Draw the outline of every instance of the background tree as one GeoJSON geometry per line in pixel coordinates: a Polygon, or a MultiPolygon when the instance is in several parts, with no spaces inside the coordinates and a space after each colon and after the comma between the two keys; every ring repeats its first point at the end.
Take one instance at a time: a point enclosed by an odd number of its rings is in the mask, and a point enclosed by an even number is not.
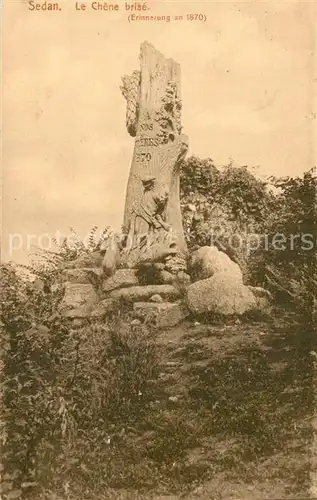
{"type": "Polygon", "coordinates": [[[245,280],[251,284],[269,288],[284,305],[301,310],[304,315],[308,308],[312,311],[317,286],[316,267],[316,258],[317,182],[314,168],[298,177],[271,177],[264,181],[260,179],[246,166],[236,166],[231,163],[224,166],[216,166],[210,158],[202,159],[192,156],[183,162],[181,173],[181,193],[183,220],[189,246],[215,244],[238,262],[243,270],[245,280]]]}

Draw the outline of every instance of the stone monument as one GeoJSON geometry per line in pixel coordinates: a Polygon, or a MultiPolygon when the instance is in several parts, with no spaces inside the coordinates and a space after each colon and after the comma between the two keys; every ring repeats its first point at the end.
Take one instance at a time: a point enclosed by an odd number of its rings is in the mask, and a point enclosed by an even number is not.
{"type": "Polygon", "coordinates": [[[179,173],[181,164],[186,155],[188,147],[187,137],[181,132],[180,65],[174,61],[166,58],[149,43],[143,42],[140,51],[140,69],[122,78],[121,91],[126,100],[126,125],[128,132],[135,140],[132,162],[127,186],[122,234],[115,234],[104,241],[100,248],[101,267],[96,260],[90,263],[78,261],[71,264],[71,268],[63,272],[59,280],[64,283],[65,294],[60,307],[63,315],[79,323],[88,319],[101,317],[116,300],[127,299],[133,303],[134,314],[139,318],[154,316],[158,326],[172,326],[188,315],[180,302],[179,283],[188,282],[186,258],[186,244],[182,224],[179,193],[179,173]]]}
{"type": "Polygon", "coordinates": [[[127,102],[126,117],[126,124],[129,134],[136,139],[126,194],[123,231],[127,238],[126,245],[130,260],[135,261],[146,240],[148,246],[166,241],[172,241],[180,252],[185,252],[186,246],[182,224],[179,194],[179,171],[181,162],[185,158],[188,147],[187,135],[182,134],[181,118],[180,77],[180,65],[173,60],[166,58],[149,43],[143,42],[140,51],[140,70],[133,71],[132,76],[123,76],[121,90],[127,102]]]}

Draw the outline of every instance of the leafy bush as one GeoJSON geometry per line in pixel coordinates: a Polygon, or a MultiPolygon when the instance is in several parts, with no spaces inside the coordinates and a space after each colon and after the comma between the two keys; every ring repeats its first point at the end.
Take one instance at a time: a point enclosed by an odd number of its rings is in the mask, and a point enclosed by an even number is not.
{"type": "Polygon", "coordinates": [[[316,255],[317,229],[317,180],[314,169],[304,173],[302,177],[269,178],[266,183],[258,179],[246,166],[238,167],[231,164],[220,168],[215,166],[212,160],[190,157],[183,164],[181,178],[181,194],[184,226],[186,229],[189,246],[214,244],[240,264],[246,283],[268,287],[280,302],[289,305],[307,316],[307,310],[313,311],[313,304],[316,300],[317,278],[316,255]]]}
{"type": "Polygon", "coordinates": [[[317,232],[317,179],[314,174],[314,169],[300,177],[292,178],[288,177],[282,179],[274,178],[270,180],[278,190],[275,196],[271,212],[262,225],[263,232],[266,236],[266,245],[254,252],[249,263],[250,272],[253,282],[260,283],[271,289],[282,304],[291,308],[300,315],[309,328],[313,325],[312,317],[314,306],[314,302],[317,296],[317,262],[316,258],[317,232]]]}
{"type": "Polygon", "coordinates": [[[221,167],[216,167],[212,160],[208,159],[202,160],[196,157],[191,157],[183,162],[181,173],[181,202],[183,217],[183,222],[189,247],[193,248],[197,245],[204,245],[215,244],[219,249],[224,251],[238,262],[247,276],[248,244],[248,238],[261,232],[261,226],[270,210],[273,196],[266,183],[256,178],[246,166],[238,167],[231,164],[221,167]]]}
{"type": "Polygon", "coordinates": [[[43,281],[44,286],[47,290],[53,284],[60,273],[66,267],[72,267],[76,262],[81,261],[82,267],[85,267],[85,262],[89,263],[95,260],[100,260],[100,251],[102,244],[112,237],[113,233],[110,227],[107,227],[98,234],[98,226],[94,226],[89,233],[86,239],[82,240],[74,228],[70,228],[70,232],[68,236],[63,238],[61,242],[56,239],[52,240],[56,248],[55,250],[39,249],[34,253],[30,265],[19,265],[20,270],[29,276],[36,277],[43,281]]]}

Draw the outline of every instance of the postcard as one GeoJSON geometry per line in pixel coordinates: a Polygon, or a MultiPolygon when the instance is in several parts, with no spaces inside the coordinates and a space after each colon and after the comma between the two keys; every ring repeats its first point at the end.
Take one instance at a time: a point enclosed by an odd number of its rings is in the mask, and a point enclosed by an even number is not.
{"type": "Polygon", "coordinates": [[[4,0],[2,7],[2,125],[1,374],[1,499],[64,500],[264,500],[317,498],[315,418],[317,293],[316,60],[316,3],[308,1],[96,0],[4,0]]]}

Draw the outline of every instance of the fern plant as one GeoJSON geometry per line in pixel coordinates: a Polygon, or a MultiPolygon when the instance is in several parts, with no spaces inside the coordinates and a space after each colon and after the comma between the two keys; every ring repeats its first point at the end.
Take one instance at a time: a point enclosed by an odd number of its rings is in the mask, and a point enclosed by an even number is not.
{"type": "Polygon", "coordinates": [[[32,258],[30,264],[18,264],[20,270],[30,277],[37,278],[43,281],[44,286],[50,285],[65,266],[70,263],[74,262],[82,256],[92,254],[99,251],[103,242],[111,236],[112,232],[110,227],[105,227],[98,235],[98,226],[93,226],[86,238],[82,239],[73,227],[70,228],[70,234],[60,242],[54,237],[52,241],[57,250],[51,250],[39,248],[29,256],[32,258]]]}

